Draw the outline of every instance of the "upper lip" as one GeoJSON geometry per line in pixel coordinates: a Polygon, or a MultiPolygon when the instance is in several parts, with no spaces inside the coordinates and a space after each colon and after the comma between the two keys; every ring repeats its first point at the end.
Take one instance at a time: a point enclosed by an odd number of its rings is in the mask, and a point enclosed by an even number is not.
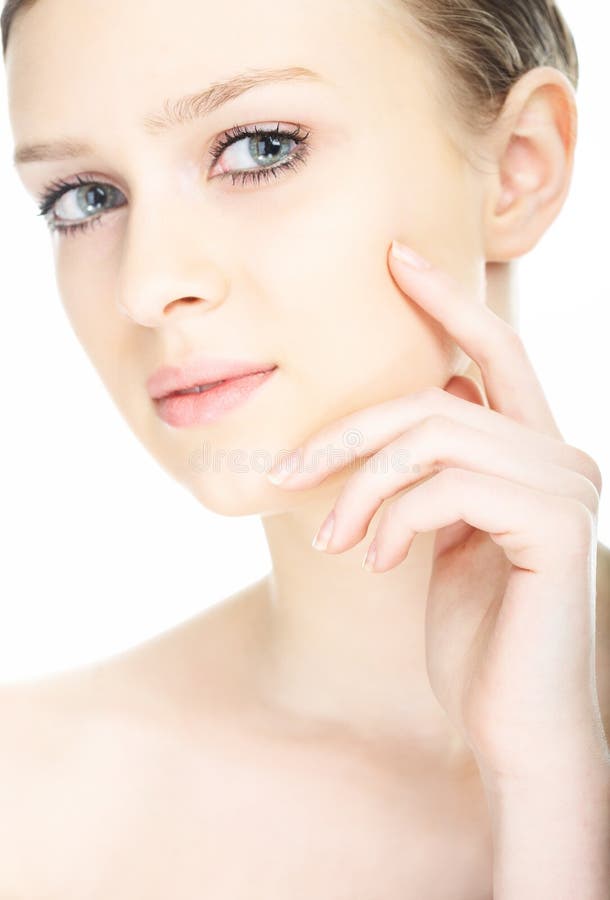
{"type": "Polygon", "coordinates": [[[179,391],[186,390],[199,385],[206,385],[214,382],[237,378],[256,373],[268,371],[276,368],[276,364],[268,363],[260,363],[242,360],[224,359],[202,356],[190,359],[186,364],[174,366],[165,366],[157,369],[147,381],[147,388],[152,399],[157,400],[179,391]]]}

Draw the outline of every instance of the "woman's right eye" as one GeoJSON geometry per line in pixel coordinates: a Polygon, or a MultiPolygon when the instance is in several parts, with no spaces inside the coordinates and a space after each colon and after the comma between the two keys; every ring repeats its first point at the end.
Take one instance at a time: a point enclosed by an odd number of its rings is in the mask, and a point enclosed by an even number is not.
{"type": "MultiPolygon", "coordinates": [[[[111,185],[92,181],[83,176],[78,176],[75,182],[58,181],[49,186],[41,198],[39,215],[47,217],[48,226],[51,231],[68,232],[82,231],[101,220],[102,216],[92,214],[102,212],[107,208],[118,208],[117,205],[107,207],[107,204],[116,196],[124,197],[121,191],[111,185]],[[78,219],[79,214],[85,213],[86,218],[78,219]],[[51,218],[48,213],[54,213],[51,218]]],[[[118,206],[125,205],[119,202],[118,206]]]]}

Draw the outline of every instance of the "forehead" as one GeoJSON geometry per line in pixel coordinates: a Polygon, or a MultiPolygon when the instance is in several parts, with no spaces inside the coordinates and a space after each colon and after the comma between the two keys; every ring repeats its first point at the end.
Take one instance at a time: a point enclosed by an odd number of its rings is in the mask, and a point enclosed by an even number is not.
{"type": "Polygon", "coordinates": [[[233,0],[227,4],[213,0],[53,0],[39,0],[14,21],[6,62],[9,110],[17,143],[41,137],[52,139],[58,128],[71,134],[98,134],[105,118],[117,125],[123,112],[132,121],[135,112],[141,117],[158,109],[161,98],[199,90],[213,82],[248,69],[301,66],[318,71],[341,91],[345,99],[356,104],[374,102],[375,91],[391,89],[402,67],[403,84],[419,64],[415,45],[407,53],[404,32],[398,38],[396,26],[390,26],[376,0],[284,0],[280,4],[233,0]]]}

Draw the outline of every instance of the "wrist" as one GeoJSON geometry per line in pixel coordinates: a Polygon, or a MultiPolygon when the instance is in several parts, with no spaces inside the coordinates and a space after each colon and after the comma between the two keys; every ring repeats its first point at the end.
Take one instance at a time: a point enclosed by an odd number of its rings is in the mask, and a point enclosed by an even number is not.
{"type": "Polygon", "coordinates": [[[516,792],[543,789],[546,785],[551,791],[572,784],[588,782],[599,786],[608,785],[610,790],[610,752],[604,733],[596,732],[587,739],[580,735],[577,740],[561,744],[557,741],[554,746],[536,753],[529,753],[526,762],[518,765],[490,766],[484,761],[477,760],[482,783],[489,793],[516,792]]]}
{"type": "Polygon", "coordinates": [[[546,769],[538,768],[512,775],[481,773],[481,778],[486,794],[491,817],[499,817],[509,810],[516,811],[523,810],[532,813],[538,809],[550,814],[553,809],[559,814],[577,813],[587,807],[594,817],[599,812],[610,819],[610,759],[593,756],[588,758],[552,760],[546,769]]]}
{"type": "Polygon", "coordinates": [[[555,900],[606,900],[610,895],[610,766],[582,766],[578,774],[545,779],[539,776],[493,784],[487,794],[494,852],[493,896],[499,900],[538,900],[551,897],[555,900]]]}

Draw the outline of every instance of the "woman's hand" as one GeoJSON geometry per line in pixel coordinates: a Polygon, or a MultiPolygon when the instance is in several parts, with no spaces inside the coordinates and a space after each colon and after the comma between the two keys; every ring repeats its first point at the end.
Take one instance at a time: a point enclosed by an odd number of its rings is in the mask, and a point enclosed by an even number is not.
{"type": "Polygon", "coordinates": [[[404,560],[416,533],[437,530],[426,612],[427,671],[436,696],[471,748],[488,783],[570,770],[575,762],[609,764],[595,681],[595,634],[597,518],[602,479],[598,465],[588,454],[564,442],[519,335],[482,301],[474,300],[447,274],[425,263],[420,269],[390,256],[393,275],[402,291],[445,328],[454,341],[480,366],[489,408],[474,381],[461,376],[453,377],[444,390],[432,388],[358,411],[319,431],[291,455],[294,474],[280,485],[288,489],[310,488],[358,457],[369,458],[344,484],[331,514],[332,537],[325,549],[339,554],[365,538],[371,519],[385,500],[402,493],[384,507],[372,547],[376,552],[373,572],[386,572],[404,560]],[[345,435],[353,432],[362,438],[349,459],[333,463],[346,447],[345,435]],[[417,465],[392,467],[392,460],[406,456],[417,465]],[[327,463],[313,467],[309,461],[322,458],[327,463]]]}

